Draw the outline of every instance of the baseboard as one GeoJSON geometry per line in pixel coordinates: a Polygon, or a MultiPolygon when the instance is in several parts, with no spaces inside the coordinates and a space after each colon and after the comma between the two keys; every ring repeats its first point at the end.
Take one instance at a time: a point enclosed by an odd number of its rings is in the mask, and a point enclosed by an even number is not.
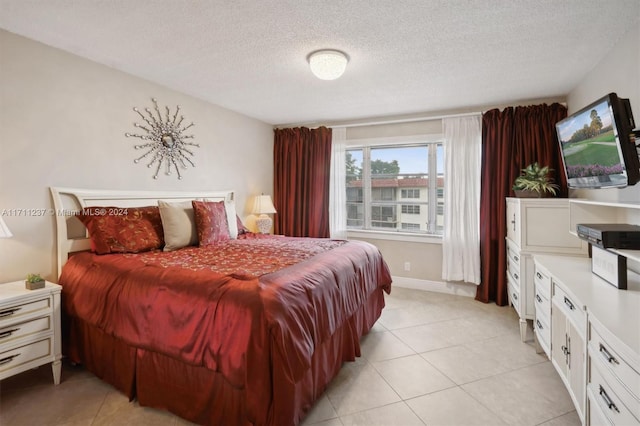
{"type": "Polygon", "coordinates": [[[449,282],[424,280],[411,278],[392,276],[393,282],[392,286],[428,291],[458,295],[468,297],[475,297],[477,286],[470,283],[449,282]]]}

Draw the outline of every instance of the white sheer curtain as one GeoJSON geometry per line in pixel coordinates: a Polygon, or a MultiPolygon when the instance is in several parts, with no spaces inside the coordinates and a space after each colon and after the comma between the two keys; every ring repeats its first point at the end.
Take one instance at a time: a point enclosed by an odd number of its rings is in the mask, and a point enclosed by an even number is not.
{"type": "Polygon", "coordinates": [[[345,160],[346,150],[346,127],[334,127],[332,130],[332,151],[330,179],[330,199],[329,203],[330,225],[330,237],[334,239],[347,239],[346,215],[346,164],[345,160]]]}
{"type": "Polygon", "coordinates": [[[444,147],[445,152],[444,225],[442,278],[447,281],[463,281],[479,285],[481,280],[480,263],[480,239],[479,235],[481,162],[481,116],[469,116],[465,117],[453,117],[443,119],[443,128],[445,140],[444,147]]]}

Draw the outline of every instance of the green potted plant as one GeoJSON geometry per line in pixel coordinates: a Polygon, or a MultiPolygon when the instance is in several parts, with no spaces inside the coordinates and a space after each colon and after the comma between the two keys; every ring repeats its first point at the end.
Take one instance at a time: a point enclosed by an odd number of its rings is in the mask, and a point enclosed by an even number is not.
{"type": "Polygon", "coordinates": [[[522,174],[516,178],[512,187],[517,197],[526,197],[530,198],[543,197],[551,194],[555,196],[559,187],[549,175],[554,170],[547,166],[542,167],[536,162],[535,162],[522,169],[522,174]]]}
{"type": "Polygon", "coordinates": [[[31,273],[27,275],[25,282],[25,287],[29,290],[33,290],[37,289],[44,288],[45,284],[45,280],[39,275],[41,274],[33,274],[31,273]]]}

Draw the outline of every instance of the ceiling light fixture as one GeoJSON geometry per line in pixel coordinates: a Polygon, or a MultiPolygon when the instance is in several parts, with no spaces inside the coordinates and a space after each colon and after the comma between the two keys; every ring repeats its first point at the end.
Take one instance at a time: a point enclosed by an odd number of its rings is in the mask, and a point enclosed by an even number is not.
{"type": "Polygon", "coordinates": [[[340,77],[345,71],[348,61],[348,57],[344,52],[336,50],[325,49],[312,52],[307,58],[312,72],[318,78],[324,80],[334,80],[340,77]]]}

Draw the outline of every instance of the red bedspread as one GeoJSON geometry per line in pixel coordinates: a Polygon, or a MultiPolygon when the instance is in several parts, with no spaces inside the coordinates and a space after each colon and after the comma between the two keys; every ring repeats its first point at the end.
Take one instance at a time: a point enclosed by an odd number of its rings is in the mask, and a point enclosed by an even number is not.
{"type": "Polygon", "coordinates": [[[346,242],[304,238],[271,237],[238,239],[205,248],[189,248],[167,253],[157,251],[132,255],[98,255],[83,253],[73,256],[65,266],[60,281],[66,313],[100,329],[136,347],[168,355],[191,365],[202,366],[221,373],[234,387],[253,389],[248,395],[247,410],[251,413],[268,413],[269,397],[272,393],[271,368],[279,368],[295,384],[309,367],[315,347],[327,339],[380,287],[389,292],[391,281],[389,271],[377,248],[367,243],[355,241],[346,242]]]}

